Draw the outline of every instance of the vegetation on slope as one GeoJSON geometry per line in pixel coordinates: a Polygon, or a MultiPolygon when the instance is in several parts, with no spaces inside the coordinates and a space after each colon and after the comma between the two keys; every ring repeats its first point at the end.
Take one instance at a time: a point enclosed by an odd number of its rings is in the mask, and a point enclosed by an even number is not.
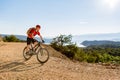
{"type": "MultiPolygon", "coordinates": [[[[52,43],[51,41],[51,46],[58,51],[59,51],[63,54],[67,56],[69,58],[73,60],[74,58],[74,60],[83,61],[91,63],[100,63],[98,62],[107,63],[109,62],[110,63],[119,63],[120,65],[120,48],[118,47],[108,47],[107,45],[107,47],[100,45],[102,46],[91,46],[84,48],[80,48],[76,46],[77,45],[71,42],[72,38],[72,37],[71,35],[65,36],[67,35],[61,35],[53,39],[52,43]]],[[[115,46],[113,45],[111,44],[111,46],[115,46]]]]}

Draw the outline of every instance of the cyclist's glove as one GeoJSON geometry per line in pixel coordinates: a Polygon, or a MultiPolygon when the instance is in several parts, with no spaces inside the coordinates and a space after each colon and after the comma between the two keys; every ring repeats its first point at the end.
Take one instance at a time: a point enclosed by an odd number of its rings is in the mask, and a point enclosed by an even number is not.
{"type": "Polygon", "coordinates": [[[43,41],[42,39],[42,43],[45,43],[44,39],[43,41]]]}

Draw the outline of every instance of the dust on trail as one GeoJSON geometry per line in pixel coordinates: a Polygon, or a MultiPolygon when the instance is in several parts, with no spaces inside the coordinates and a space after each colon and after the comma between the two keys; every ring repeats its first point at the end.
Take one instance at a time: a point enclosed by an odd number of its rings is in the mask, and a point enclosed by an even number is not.
{"type": "Polygon", "coordinates": [[[46,45],[45,47],[49,50],[50,54],[50,58],[47,63],[43,64],[41,64],[37,61],[36,56],[33,56],[30,60],[26,61],[24,59],[22,55],[22,51],[23,49],[26,45],[26,43],[0,43],[1,47],[0,45],[0,80],[120,80],[120,69],[119,67],[115,69],[110,69],[105,66],[94,64],[83,63],[75,62],[70,61],[70,60],[60,53],[56,51],[52,48],[51,47],[46,45]]]}

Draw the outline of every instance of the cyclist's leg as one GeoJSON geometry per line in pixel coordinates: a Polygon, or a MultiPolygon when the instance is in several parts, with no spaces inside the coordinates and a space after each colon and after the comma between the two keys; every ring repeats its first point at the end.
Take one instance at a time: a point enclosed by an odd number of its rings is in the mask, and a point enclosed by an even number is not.
{"type": "Polygon", "coordinates": [[[30,48],[30,45],[32,41],[32,39],[27,37],[27,50],[26,48],[27,51],[25,52],[28,52],[30,48]]]}

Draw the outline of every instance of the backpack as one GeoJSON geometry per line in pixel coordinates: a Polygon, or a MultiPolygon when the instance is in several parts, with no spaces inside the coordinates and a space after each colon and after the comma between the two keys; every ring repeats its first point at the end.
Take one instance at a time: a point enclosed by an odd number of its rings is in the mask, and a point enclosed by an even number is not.
{"type": "Polygon", "coordinates": [[[28,35],[32,32],[30,31],[34,29],[35,31],[35,28],[33,27],[31,29],[30,27],[27,31],[27,35],[28,35]]]}

